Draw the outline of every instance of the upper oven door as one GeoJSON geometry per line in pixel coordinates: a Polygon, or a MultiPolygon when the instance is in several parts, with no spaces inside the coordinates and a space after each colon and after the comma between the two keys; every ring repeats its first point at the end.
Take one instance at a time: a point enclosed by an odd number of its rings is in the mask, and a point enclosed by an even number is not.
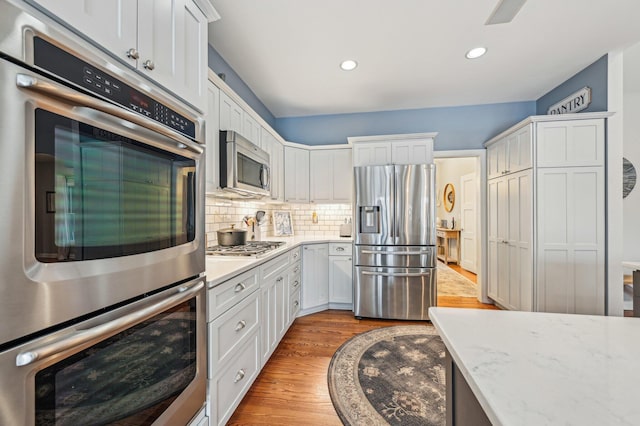
{"type": "Polygon", "coordinates": [[[0,193],[1,229],[5,237],[0,248],[0,265],[5,277],[0,283],[0,293],[3,303],[0,313],[0,344],[16,339],[204,272],[204,245],[202,240],[204,220],[204,171],[203,148],[189,139],[142,116],[67,87],[6,61],[0,60],[0,86],[3,94],[0,121],[0,152],[3,163],[0,174],[4,190],[0,193]]]}

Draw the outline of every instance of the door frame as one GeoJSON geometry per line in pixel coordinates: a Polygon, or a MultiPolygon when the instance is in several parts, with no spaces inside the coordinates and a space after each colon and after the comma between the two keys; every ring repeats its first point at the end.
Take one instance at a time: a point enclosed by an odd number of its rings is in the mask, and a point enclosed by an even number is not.
{"type": "Polygon", "coordinates": [[[477,231],[476,248],[478,255],[478,259],[477,282],[479,291],[477,297],[478,301],[482,303],[494,303],[488,298],[487,279],[487,253],[488,249],[487,242],[487,180],[486,149],[466,149],[464,150],[451,150],[443,151],[433,150],[434,158],[443,159],[468,158],[476,158],[476,173],[479,179],[477,181],[477,193],[479,196],[476,202],[477,212],[481,213],[477,217],[476,227],[477,231]]]}

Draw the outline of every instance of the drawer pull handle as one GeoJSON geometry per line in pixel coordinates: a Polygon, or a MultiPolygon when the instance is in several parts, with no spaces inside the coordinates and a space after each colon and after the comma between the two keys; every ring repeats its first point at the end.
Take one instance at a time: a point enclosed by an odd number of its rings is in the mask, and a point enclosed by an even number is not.
{"type": "Polygon", "coordinates": [[[343,251],[345,250],[344,247],[336,247],[336,251],[343,251]]]}
{"type": "Polygon", "coordinates": [[[246,327],[246,321],[242,320],[238,322],[235,328],[235,330],[236,332],[241,330],[246,327]]]}
{"type": "Polygon", "coordinates": [[[296,302],[295,300],[294,305],[296,308],[299,306],[299,302],[297,301],[296,302]]]}
{"type": "Polygon", "coordinates": [[[234,379],[234,383],[237,383],[244,378],[246,373],[245,372],[243,369],[240,369],[237,373],[234,379]]]}
{"type": "Polygon", "coordinates": [[[238,283],[235,287],[234,292],[237,293],[238,293],[246,289],[246,285],[245,287],[244,283],[238,283]]]}
{"type": "Polygon", "coordinates": [[[299,281],[296,280],[293,285],[293,287],[297,287],[299,285],[299,281]]]}
{"type": "Polygon", "coordinates": [[[293,255],[294,258],[297,258],[298,256],[298,252],[295,252],[293,255]]]}
{"type": "Polygon", "coordinates": [[[295,267],[297,268],[294,268],[294,273],[298,273],[299,271],[299,267],[295,267]]]}

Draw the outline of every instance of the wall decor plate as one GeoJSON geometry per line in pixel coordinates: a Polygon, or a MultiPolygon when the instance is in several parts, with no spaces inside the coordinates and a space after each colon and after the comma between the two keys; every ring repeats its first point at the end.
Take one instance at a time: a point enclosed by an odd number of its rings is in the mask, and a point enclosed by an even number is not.
{"type": "Polygon", "coordinates": [[[455,189],[452,183],[445,184],[443,200],[445,209],[448,213],[452,211],[455,204],[455,189]]]}
{"type": "Polygon", "coordinates": [[[290,211],[273,211],[274,236],[293,236],[293,226],[290,211]]]}
{"type": "Polygon", "coordinates": [[[636,184],[637,174],[634,166],[627,158],[623,158],[623,198],[626,198],[631,192],[634,188],[636,184]]]}

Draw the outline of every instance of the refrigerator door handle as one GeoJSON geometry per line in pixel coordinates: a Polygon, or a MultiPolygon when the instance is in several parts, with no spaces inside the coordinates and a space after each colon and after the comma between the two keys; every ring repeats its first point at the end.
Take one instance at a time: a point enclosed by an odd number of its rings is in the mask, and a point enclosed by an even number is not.
{"type": "Polygon", "coordinates": [[[365,250],[361,250],[362,255],[363,254],[377,254],[400,255],[430,255],[434,252],[430,251],[385,251],[365,250]]]}
{"type": "Polygon", "coordinates": [[[361,271],[362,276],[363,275],[375,276],[396,277],[414,277],[429,276],[433,273],[431,271],[424,273],[391,273],[379,272],[361,271]]]}

